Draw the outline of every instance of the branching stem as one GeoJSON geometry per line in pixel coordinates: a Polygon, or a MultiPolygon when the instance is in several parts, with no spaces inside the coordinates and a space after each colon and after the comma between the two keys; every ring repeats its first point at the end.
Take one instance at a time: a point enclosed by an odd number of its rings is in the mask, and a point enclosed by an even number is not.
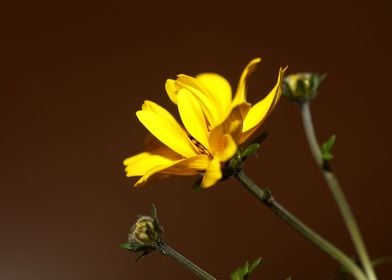
{"type": "Polygon", "coordinates": [[[310,149],[317,164],[322,172],[323,176],[333,195],[338,206],[342,216],[352,240],[360,261],[369,280],[377,280],[374,270],[358,226],[348,202],[340,186],[338,179],[332,171],[328,162],[323,159],[321,150],[316,138],[311,115],[309,102],[306,102],[301,105],[301,111],[304,128],[310,149]]]}
{"type": "Polygon", "coordinates": [[[234,176],[239,180],[244,187],[265,205],[288,224],[302,235],[345,267],[350,274],[357,280],[367,280],[367,278],[358,266],[345,254],[339,249],[321,236],[306,225],[276,201],[271,195],[271,193],[260,188],[240,169],[234,176]]]}

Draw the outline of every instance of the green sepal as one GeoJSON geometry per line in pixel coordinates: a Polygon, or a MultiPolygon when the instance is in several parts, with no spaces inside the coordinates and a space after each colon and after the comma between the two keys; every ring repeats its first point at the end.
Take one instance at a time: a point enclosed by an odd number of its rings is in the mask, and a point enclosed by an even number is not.
{"type": "Polygon", "coordinates": [[[130,251],[135,251],[136,248],[137,247],[132,244],[128,243],[124,243],[120,245],[120,248],[130,251]]]}
{"type": "Polygon", "coordinates": [[[120,245],[120,248],[124,249],[128,251],[138,252],[141,251],[150,251],[155,250],[155,248],[154,246],[142,245],[135,242],[133,243],[124,243],[120,245]]]}
{"type": "Polygon", "coordinates": [[[242,162],[244,162],[247,158],[255,153],[260,147],[262,142],[264,142],[268,135],[268,133],[267,132],[263,132],[254,138],[249,142],[248,141],[248,145],[244,147],[241,147],[238,152],[239,160],[242,162]]]}
{"type": "Polygon", "coordinates": [[[157,210],[154,204],[152,204],[151,215],[151,216],[153,219],[154,230],[158,235],[162,235],[164,232],[162,227],[159,222],[157,212],[157,210]]]}
{"type": "Polygon", "coordinates": [[[333,159],[332,149],[335,143],[336,137],[336,135],[334,134],[328,138],[322,145],[321,149],[322,155],[323,160],[327,160],[326,161],[333,159]]]}
{"type": "Polygon", "coordinates": [[[142,254],[137,257],[136,262],[140,261],[141,260],[147,255],[152,252],[150,251],[143,251],[142,254]]]}
{"type": "Polygon", "coordinates": [[[268,135],[268,132],[264,131],[266,132],[263,132],[255,137],[250,141],[250,144],[256,143],[260,144],[265,141],[268,135]]]}
{"type": "Polygon", "coordinates": [[[261,258],[258,258],[249,265],[249,264],[247,261],[244,265],[244,266],[238,268],[231,274],[230,279],[233,280],[248,280],[250,275],[256,267],[260,264],[261,260],[261,258]]]}
{"type": "Polygon", "coordinates": [[[309,93],[307,92],[309,91],[308,88],[307,83],[306,85],[305,80],[301,79],[298,79],[296,84],[296,88],[295,95],[301,97],[308,97],[309,93]]]}
{"type": "Polygon", "coordinates": [[[192,190],[196,191],[200,191],[204,189],[201,187],[201,183],[203,178],[202,176],[199,176],[193,184],[192,189],[192,190]]]}
{"type": "Polygon", "coordinates": [[[312,81],[313,91],[316,91],[317,92],[319,86],[322,81],[327,77],[327,73],[325,73],[318,75],[314,75],[312,81]]]}
{"type": "Polygon", "coordinates": [[[248,146],[242,151],[240,156],[242,160],[243,160],[252,155],[260,148],[260,144],[258,143],[253,143],[248,146]]]}

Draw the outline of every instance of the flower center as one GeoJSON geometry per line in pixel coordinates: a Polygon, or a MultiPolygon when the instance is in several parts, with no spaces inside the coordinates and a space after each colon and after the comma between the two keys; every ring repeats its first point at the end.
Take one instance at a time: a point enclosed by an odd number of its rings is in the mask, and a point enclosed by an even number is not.
{"type": "Polygon", "coordinates": [[[190,135],[187,136],[189,137],[191,141],[199,151],[200,154],[205,154],[209,156],[211,156],[211,155],[207,148],[206,149],[203,145],[190,135]]]}

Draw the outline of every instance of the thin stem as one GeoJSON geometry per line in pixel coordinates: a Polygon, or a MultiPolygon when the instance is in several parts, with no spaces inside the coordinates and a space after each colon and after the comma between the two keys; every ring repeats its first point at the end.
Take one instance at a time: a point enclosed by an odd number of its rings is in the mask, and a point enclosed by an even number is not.
{"type": "Polygon", "coordinates": [[[321,149],[317,141],[312,121],[309,103],[306,102],[302,105],[301,110],[304,128],[307,139],[314,158],[317,164],[320,168],[329,187],[335,199],[347,228],[359,257],[361,263],[369,280],[377,280],[374,270],[358,226],[348,202],[341,188],[338,180],[327,162],[323,160],[321,149]]]}
{"type": "Polygon", "coordinates": [[[234,175],[240,181],[242,185],[265,205],[286,222],[298,232],[337,261],[346,268],[349,273],[357,280],[367,280],[367,278],[357,265],[339,249],[303,223],[295,216],[286,209],[275,200],[268,191],[265,191],[260,188],[241,170],[234,175]]]}
{"type": "Polygon", "coordinates": [[[186,268],[194,273],[199,279],[206,280],[216,280],[216,279],[198,266],[176,251],[164,242],[160,242],[160,243],[157,248],[157,250],[161,252],[163,254],[171,257],[181,264],[186,268]]]}

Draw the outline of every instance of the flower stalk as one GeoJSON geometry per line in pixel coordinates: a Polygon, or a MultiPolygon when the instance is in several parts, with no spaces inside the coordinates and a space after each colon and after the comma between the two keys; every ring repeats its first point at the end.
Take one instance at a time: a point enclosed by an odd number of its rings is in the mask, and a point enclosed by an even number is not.
{"type": "Polygon", "coordinates": [[[178,252],[165,243],[164,242],[160,242],[157,247],[157,250],[161,252],[164,255],[171,257],[181,264],[186,268],[195,274],[199,279],[206,280],[216,280],[216,278],[215,278],[195,264],[178,252]]]}
{"type": "Polygon", "coordinates": [[[323,159],[322,152],[318,143],[313,125],[309,102],[305,102],[301,104],[301,113],[305,132],[310,149],[316,162],[323,174],[324,178],[332,193],[340,211],[357,253],[362,266],[369,280],[377,280],[377,278],[372,265],[361,234],[358,226],[348,202],[341,188],[338,180],[335,174],[333,173],[329,163],[323,159]]]}
{"type": "Polygon", "coordinates": [[[337,261],[346,268],[349,273],[357,280],[364,280],[368,279],[359,267],[345,254],[341,250],[325,239],[302,222],[295,216],[286,209],[275,200],[269,191],[264,190],[260,188],[241,170],[233,174],[245,188],[277,215],[294,229],[315,245],[337,261]]]}

